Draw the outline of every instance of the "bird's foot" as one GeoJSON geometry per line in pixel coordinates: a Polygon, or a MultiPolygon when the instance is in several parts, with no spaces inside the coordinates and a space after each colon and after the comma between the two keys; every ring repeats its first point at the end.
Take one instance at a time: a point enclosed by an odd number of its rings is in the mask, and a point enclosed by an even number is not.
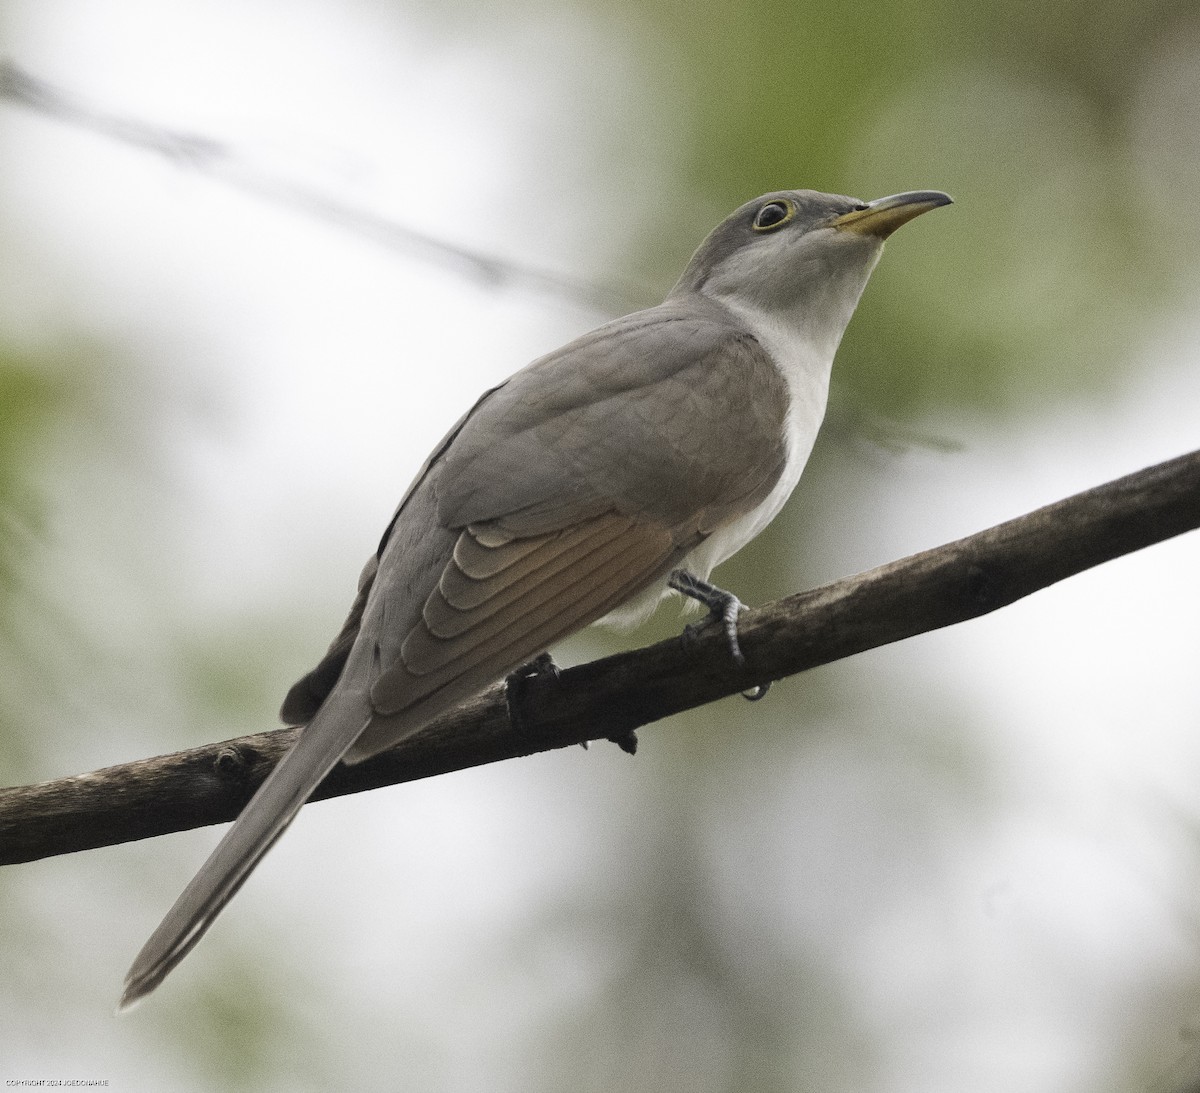
{"type": "MultiPolygon", "coordinates": [[[[615,734],[606,738],[610,742],[614,743],[623,751],[631,755],[635,755],[637,750],[639,741],[634,728],[621,733],[615,734]]],[[[589,750],[590,740],[582,740],[579,746],[585,750],[589,750]]]]}
{"type": "Polygon", "coordinates": [[[519,707],[521,699],[527,687],[532,681],[540,679],[557,680],[561,673],[549,652],[543,652],[529,662],[512,671],[505,679],[506,689],[506,701],[510,723],[519,733],[523,727],[523,720],[519,707]]]}
{"type": "MultiPolygon", "coordinates": [[[[695,576],[685,569],[676,569],[668,576],[668,586],[685,596],[695,600],[708,608],[710,620],[719,623],[723,629],[732,659],[738,667],[744,666],[745,659],[740,647],[737,629],[738,614],[744,606],[735,595],[695,576]]],[[[686,647],[694,642],[698,628],[694,623],[684,628],[682,639],[686,647]]]]}
{"type": "MultiPolygon", "coordinates": [[[[517,732],[523,731],[523,718],[520,708],[521,699],[528,685],[535,680],[557,680],[562,673],[549,652],[543,652],[529,662],[517,668],[506,677],[506,701],[510,723],[517,732]]],[[[635,754],[638,746],[636,731],[632,729],[607,738],[629,754],[635,754]]],[[[588,749],[588,740],[580,743],[584,749],[588,749]]]]}
{"type": "MultiPolygon", "coordinates": [[[[744,606],[735,595],[695,576],[686,570],[679,568],[670,574],[668,580],[669,587],[699,602],[709,609],[709,618],[722,626],[732,659],[739,668],[744,666],[745,659],[740,647],[737,627],[738,615],[744,606]]],[[[772,685],[769,681],[742,692],[744,698],[750,701],[758,701],[765,697],[772,685]]],[[[701,624],[688,624],[681,633],[681,640],[686,649],[694,644],[701,624]]]]}
{"type": "Polygon", "coordinates": [[[606,739],[615,744],[623,751],[630,755],[635,755],[637,751],[639,741],[635,729],[631,729],[624,732],[612,735],[606,739]]]}

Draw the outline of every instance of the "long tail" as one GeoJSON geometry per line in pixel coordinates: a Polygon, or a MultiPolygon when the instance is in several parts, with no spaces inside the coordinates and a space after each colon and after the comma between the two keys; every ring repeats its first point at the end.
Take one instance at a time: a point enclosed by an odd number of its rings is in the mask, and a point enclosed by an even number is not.
{"type": "Polygon", "coordinates": [[[126,977],[118,1011],[126,1011],[154,990],[197,942],[290,823],[311,794],[358,736],[366,721],[363,701],[335,693],[327,700],[287,754],[274,769],[140,951],[126,977]]]}

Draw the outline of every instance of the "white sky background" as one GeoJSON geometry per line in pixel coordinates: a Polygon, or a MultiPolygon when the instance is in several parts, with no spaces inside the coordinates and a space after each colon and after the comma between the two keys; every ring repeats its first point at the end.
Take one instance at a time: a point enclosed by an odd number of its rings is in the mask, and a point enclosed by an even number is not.
{"type": "MultiPolygon", "coordinates": [[[[102,138],[0,105],[5,156],[0,185],[11,233],[40,263],[0,299],[6,331],[32,339],[63,320],[130,346],[154,383],[128,397],[158,399],[166,458],[140,501],[89,504],[89,474],[68,464],[52,489],[62,505],[55,559],[92,629],[134,630],[152,609],[119,599],[141,576],[200,631],[287,600],[314,651],[340,621],[358,572],[405,486],[433,443],[482,389],[595,321],[592,316],[520,291],[495,291],[274,208],[102,138]]],[[[853,981],[883,1055],[878,1090],[1090,1090],[1113,1069],[1130,1008],[1159,997],[1164,1087],[1189,1058],[1194,1011],[1176,1008],[1160,984],[1195,972],[1195,848],[1183,826],[1197,821],[1196,541],[1189,537],[1116,562],[981,621],[869,655],[880,707],[942,701],[970,708],[1002,802],[994,821],[954,838],[946,886],[923,890],[905,861],[879,881],[869,846],[894,837],[870,826],[862,848],[839,842],[829,853],[862,855],[819,893],[795,891],[797,864],[818,851],[781,847],[778,873],[752,878],[761,915],[793,928],[853,981]]],[[[420,783],[309,809],[205,942],[142,1011],[115,1023],[108,1013],[129,959],[214,840],[206,831],[20,868],[21,905],[39,907],[62,960],[43,968],[53,1007],[0,993],[0,1024],[17,1033],[0,1051],[0,1078],[110,1077],[115,1088],[200,1089],[204,1071],[168,1045],[188,996],[228,986],[206,975],[207,952],[258,953],[290,993],[285,1014],[327,1034],[272,1074],[279,1088],[330,1088],[327,1076],[405,1074],[415,1088],[520,1088],[520,1038],[604,971],[569,939],[546,946],[539,966],[479,977],[472,968],[541,908],[625,866],[643,786],[636,766],[610,748],[420,783]],[[358,1043],[328,1031],[330,1010],[356,1023],[358,1043]],[[391,1047],[364,1058],[361,1041],[391,1047]]],[[[625,214],[671,165],[668,118],[647,117],[636,64],[573,18],[533,29],[486,27],[475,43],[433,41],[415,27],[315,0],[303,5],[101,3],[10,5],[6,51],[26,68],[113,111],[220,138],[253,160],[444,238],[568,271],[600,268],[648,226],[625,214]],[[593,150],[620,126],[634,142],[628,174],[591,172],[593,150]]],[[[1196,315],[1182,317],[1132,365],[1127,395],[1115,409],[1044,413],[1001,435],[979,422],[933,423],[968,446],[950,457],[914,451],[879,470],[841,519],[859,524],[859,557],[831,560],[831,576],[935,544],[1197,446],[1196,315]]],[[[744,824],[743,841],[775,829],[802,785],[819,797],[856,776],[853,744],[831,743],[827,768],[801,772],[744,824]]],[[[46,778],[134,757],[139,746],[77,723],[54,736],[46,778]]],[[[183,738],[169,696],[141,696],[164,717],[163,751],[208,737],[183,738]]],[[[221,1028],[202,1026],[197,1051],[221,1053],[221,1028]]],[[[655,764],[652,729],[636,763],[655,764]]]]}

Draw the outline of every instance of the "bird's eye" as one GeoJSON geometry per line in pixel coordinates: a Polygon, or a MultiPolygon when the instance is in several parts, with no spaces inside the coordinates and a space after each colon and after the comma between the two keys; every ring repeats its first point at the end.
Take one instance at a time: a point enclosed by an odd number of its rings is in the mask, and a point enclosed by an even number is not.
{"type": "Polygon", "coordinates": [[[757,212],[753,221],[753,228],[757,231],[767,231],[778,227],[790,221],[795,214],[795,207],[790,201],[774,200],[763,205],[757,212]]]}

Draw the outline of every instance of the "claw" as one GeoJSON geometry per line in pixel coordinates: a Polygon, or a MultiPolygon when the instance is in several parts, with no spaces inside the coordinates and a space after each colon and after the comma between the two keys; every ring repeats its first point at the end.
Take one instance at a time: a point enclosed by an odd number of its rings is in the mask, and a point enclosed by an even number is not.
{"type": "Polygon", "coordinates": [[[516,673],[521,673],[526,679],[543,678],[558,679],[561,675],[561,671],[553,659],[552,655],[548,652],[541,652],[532,661],[516,669],[516,673]]]}
{"type": "Polygon", "coordinates": [[[506,700],[510,723],[519,732],[522,727],[522,717],[518,708],[518,703],[525,689],[532,680],[547,678],[556,681],[562,673],[549,652],[543,652],[529,662],[512,671],[506,678],[506,700]]]}
{"type": "MultiPolygon", "coordinates": [[[[696,577],[686,570],[676,569],[669,575],[668,586],[686,596],[699,602],[709,609],[710,618],[722,625],[731,656],[737,666],[743,666],[745,661],[738,638],[737,627],[738,614],[744,606],[735,595],[696,577]]],[[[690,625],[685,627],[683,640],[686,644],[695,640],[695,628],[690,625]]]]}
{"type": "Polygon", "coordinates": [[[630,730],[607,738],[613,743],[617,745],[620,749],[628,754],[632,755],[636,754],[638,743],[638,739],[636,734],[636,730],[630,730]]]}

